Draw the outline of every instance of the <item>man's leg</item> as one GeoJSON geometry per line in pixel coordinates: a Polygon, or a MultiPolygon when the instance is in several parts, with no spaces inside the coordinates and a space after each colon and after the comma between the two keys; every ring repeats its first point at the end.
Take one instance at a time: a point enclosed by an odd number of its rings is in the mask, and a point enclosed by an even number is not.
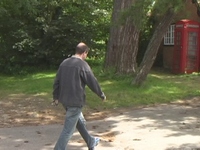
{"type": "Polygon", "coordinates": [[[70,139],[71,138],[73,134],[81,113],[81,108],[75,107],[69,107],[66,112],[66,116],[63,129],[57,142],[55,146],[54,150],[66,150],[67,144],[70,139]]]}
{"type": "Polygon", "coordinates": [[[77,123],[77,126],[76,127],[79,132],[87,144],[88,148],[94,148],[99,142],[99,138],[96,138],[90,135],[87,130],[86,127],[86,121],[82,113],[81,113],[77,123]]]}

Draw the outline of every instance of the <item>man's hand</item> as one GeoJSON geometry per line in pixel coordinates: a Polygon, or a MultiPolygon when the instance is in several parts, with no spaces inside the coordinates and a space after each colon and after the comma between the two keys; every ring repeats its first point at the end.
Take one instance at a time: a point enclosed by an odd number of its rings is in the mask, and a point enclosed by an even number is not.
{"type": "Polygon", "coordinates": [[[104,94],[104,98],[101,100],[104,101],[106,100],[106,96],[104,94]]]}
{"type": "Polygon", "coordinates": [[[52,101],[51,105],[56,106],[58,105],[59,101],[57,100],[53,100],[53,103],[52,101]]]}
{"type": "Polygon", "coordinates": [[[106,99],[106,97],[104,93],[101,95],[102,101],[105,101],[106,99]]]}

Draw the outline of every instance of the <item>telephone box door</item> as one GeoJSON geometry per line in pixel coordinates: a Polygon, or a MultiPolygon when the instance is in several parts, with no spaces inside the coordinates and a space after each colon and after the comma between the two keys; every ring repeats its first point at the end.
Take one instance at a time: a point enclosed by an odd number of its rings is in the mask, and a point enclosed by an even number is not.
{"type": "Polygon", "coordinates": [[[178,22],[177,22],[175,26],[175,35],[174,40],[175,45],[174,45],[173,64],[172,68],[173,73],[188,73],[197,72],[199,71],[199,67],[200,61],[199,63],[200,56],[199,51],[199,28],[200,24],[197,22],[189,20],[182,20],[178,22]]]}
{"type": "Polygon", "coordinates": [[[192,29],[188,30],[187,37],[188,38],[187,43],[186,56],[185,67],[186,65],[185,72],[187,73],[198,72],[199,68],[199,41],[198,43],[199,36],[199,32],[195,31],[197,30],[190,30],[192,29]]]}

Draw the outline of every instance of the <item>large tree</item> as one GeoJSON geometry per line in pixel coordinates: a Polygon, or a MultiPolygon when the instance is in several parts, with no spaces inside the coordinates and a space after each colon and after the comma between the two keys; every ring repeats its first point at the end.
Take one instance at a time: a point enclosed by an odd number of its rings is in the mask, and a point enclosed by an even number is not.
{"type": "Polygon", "coordinates": [[[105,62],[105,67],[107,68],[114,67],[118,73],[131,73],[135,71],[136,63],[136,59],[138,48],[139,30],[135,25],[131,17],[128,17],[124,20],[121,19],[122,12],[131,7],[134,2],[134,0],[115,0],[114,3],[113,11],[112,16],[112,24],[110,32],[110,36],[109,38],[108,45],[105,62]]]}
{"type": "Polygon", "coordinates": [[[113,10],[112,23],[108,45],[107,53],[105,63],[105,67],[114,67],[118,73],[128,73],[136,71],[136,77],[131,84],[141,85],[146,78],[154,62],[157,55],[158,50],[163,37],[177,12],[182,9],[186,2],[185,0],[175,0],[171,1],[161,0],[115,0],[113,10]],[[136,56],[138,52],[138,43],[140,36],[140,32],[142,31],[146,32],[146,28],[154,29],[154,31],[151,38],[141,63],[140,64],[138,69],[137,66],[136,56]],[[154,24],[148,24],[146,20],[152,20],[154,17],[154,24]]]}
{"type": "Polygon", "coordinates": [[[140,32],[144,25],[147,21],[148,16],[147,14],[149,10],[149,5],[153,3],[152,2],[151,0],[114,0],[114,5],[112,15],[112,22],[110,30],[110,34],[108,44],[105,62],[105,67],[108,68],[115,68],[116,73],[124,73],[122,74],[130,73],[134,73],[137,68],[137,62],[136,60],[138,52],[139,42],[139,38],[140,32]]]}

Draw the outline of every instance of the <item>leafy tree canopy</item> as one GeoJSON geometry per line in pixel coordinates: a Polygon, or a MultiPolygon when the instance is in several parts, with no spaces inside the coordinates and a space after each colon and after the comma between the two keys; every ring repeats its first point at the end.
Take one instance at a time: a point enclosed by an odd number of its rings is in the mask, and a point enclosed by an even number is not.
{"type": "Polygon", "coordinates": [[[17,0],[14,2],[11,0],[1,0],[0,5],[0,19],[1,23],[0,28],[0,69],[5,72],[18,72],[23,67],[37,66],[52,67],[53,65],[57,65],[65,58],[73,53],[74,53],[74,48],[78,42],[82,41],[87,43],[93,51],[92,56],[99,56],[99,54],[103,54],[105,42],[108,36],[110,16],[110,12],[112,8],[112,2],[108,0],[103,0],[99,1],[95,0],[89,0],[85,1],[79,0],[75,0],[71,1],[67,0],[45,0],[41,1],[33,0],[17,0]]]}

